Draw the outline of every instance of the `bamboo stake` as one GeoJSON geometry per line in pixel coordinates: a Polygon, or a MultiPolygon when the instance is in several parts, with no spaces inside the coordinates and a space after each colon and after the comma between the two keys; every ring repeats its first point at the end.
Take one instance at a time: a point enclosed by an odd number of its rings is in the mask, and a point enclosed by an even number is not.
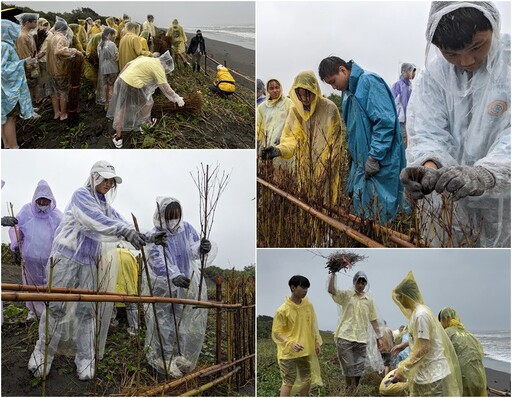
{"type": "Polygon", "coordinates": [[[331,217],[327,216],[291,195],[258,177],[257,178],[257,182],[269,188],[278,194],[296,205],[302,209],[333,227],[343,232],[351,238],[368,247],[380,248],[384,248],[385,246],[369,238],[361,233],[331,217]]]}
{"type": "MultiPolygon", "coordinates": [[[[206,173],[204,176],[204,190],[205,188],[204,196],[204,218],[201,224],[201,240],[207,239],[208,215],[208,190],[210,177],[209,174],[209,165],[206,165],[206,173]]],[[[199,287],[198,294],[198,300],[200,300],[202,291],[203,275],[205,264],[206,257],[204,253],[201,253],[200,258],[201,262],[199,287]]]]}
{"type": "MultiPolygon", "coordinates": [[[[218,364],[221,362],[221,353],[222,331],[222,314],[220,310],[221,309],[217,309],[216,314],[216,348],[215,363],[218,364]]],[[[215,280],[216,284],[216,300],[219,301],[222,299],[222,280],[218,275],[215,280]]]]}
{"type": "MultiPolygon", "coordinates": [[[[49,316],[49,302],[44,303],[46,307],[45,316],[45,346],[43,370],[42,385],[42,396],[45,397],[46,383],[46,376],[48,360],[47,361],[48,356],[49,344],[49,332],[48,328],[49,316]]],[[[54,263],[53,257],[50,257],[50,267],[48,288],[47,289],[49,294],[51,291],[51,287],[53,276],[53,270],[56,263],[54,263]]]]}
{"type": "MultiPolygon", "coordinates": [[[[231,68],[230,67],[230,71],[239,76],[254,84],[255,84],[255,81],[249,77],[244,75],[237,71],[231,68]]],[[[222,63],[209,56],[206,55],[205,57],[209,59],[218,65],[224,65],[224,63],[222,63]]]]}
{"type": "Polygon", "coordinates": [[[200,378],[211,376],[213,374],[220,371],[231,367],[240,363],[242,363],[255,357],[256,354],[253,354],[249,355],[234,361],[230,363],[225,363],[218,365],[214,365],[220,367],[215,369],[209,370],[199,375],[200,378]]]}
{"type": "Polygon", "coordinates": [[[182,396],[194,396],[211,388],[217,385],[230,378],[231,376],[240,371],[241,367],[237,367],[237,368],[225,375],[211,382],[204,385],[199,388],[188,391],[183,394],[179,395],[182,396]]]}

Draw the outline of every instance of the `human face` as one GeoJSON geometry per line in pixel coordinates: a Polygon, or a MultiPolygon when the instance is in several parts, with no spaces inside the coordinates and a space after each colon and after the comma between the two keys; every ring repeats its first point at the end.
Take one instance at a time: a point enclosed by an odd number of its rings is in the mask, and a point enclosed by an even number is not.
{"type": "Polygon", "coordinates": [[[306,89],[302,88],[296,88],[295,91],[300,102],[305,106],[310,106],[316,97],[315,94],[306,89]]]}
{"type": "Polygon", "coordinates": [[[441,53],[448,62],[456,66],[469,72],[473,72],[479,69],[480,67],[485,61],[491,47],[493,34],[492,30],[477,32],[474,36],[472,42],[463,49],[455,51],[447,49],[440,49],[441,53]]]}
{"type": "Polygon", "coordinates": [[[38,198],[36,201],[37,204],[41,206],[45,206],[50,205],[51,201],[50,199],[44,198],[38,198]]]}
{"type": "Polygon", "coordinates": [[[306,297],[308,291],[308,287],[298,286],[292,286],[292,295],[293,295],[297,298],[304,299],[302,298],[306,297]]]}
{"type": "Polygon", "coordinates": [[[115,186],[115,182],[114,178],[109,178],[111,179],[105,179],[99,184],[95,187],[96,191],[101,194],[106,195],[110,189],[114,186],[115,186]]]}
{"type": "Polygon", "coordinates": [[[332,88],[336,90],[343,91],[347,90],[348,88],[350,74],[350,70],[349,70],[343,66],[340,66],[337,74],[332,75],[325,78],[324,81],[327,84],[331,85],[332,88]]]}
{"type": "Polygon", "coordinates": [[[281,93],[281,87],[277,81],[271,81],[268,85],[268,89],[269,95],[271,100],[275,100],[275,99],[279,98],[279,97],[281,93]]]}
{"type": "Polygon", "coordinates": [[[365,279],[361,278],[359,278],[356,283],[355,288],[356,292],[359,293],[363,293],[365,288],[366,288],[367,282],[365,279]]]}
{"type": "Polygon", "coordinates": [[[410,70],[407,72],[406,73],[405,78],[409,80],[413,80],[415,78],[416,70],[414,69],[415,70],[410,70]]]}

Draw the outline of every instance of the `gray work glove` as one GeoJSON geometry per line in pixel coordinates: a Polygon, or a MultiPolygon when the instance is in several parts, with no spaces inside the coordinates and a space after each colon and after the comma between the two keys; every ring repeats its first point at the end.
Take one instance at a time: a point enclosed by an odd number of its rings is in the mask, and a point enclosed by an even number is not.
{"type": "Polygon", "coordinates": [[[264,160],[272,160],[272,159],[281,155],[281,153],[279,149],[273,146],[270,146],[262,148],[261,153],[261,158],[264,160]]]}
{"type": "Polygon", "coordinates": [[[188,288],[190,284],[190,279],[185,277],[184,275],[180,275],[172,279],[172,283],[176,286],[182,288],[188,288]]]}
{"type": "Polygon", "coordinates": [[[1,218],[1,226],[5,226],[12,227],[19,223],[16,217],[6,216],[5,216],[1,218]]]}
{"type": "Polygon", "coordinates": [[[141,233],[138,232],[134,229],[125,228],[122,233],[122,235],[125,239],[127,241],[133,245],[133,246],[136,250],[140,250],[142,247],[146,245],[146,243],[145,236],[141,233]]]}
{"type": "Polygon", "coordinates": [[[380,168],[379,162],[377,160],[370,156],[369,155],[365,164],[365,178],[367,179],[374,176],[375,175],[379,172],[380,168]]]}
{"type": "Polygon", "coordinates": [[[201,254],[205,254],[209,253],[211,249],[211,245],[210,241],[204,238],[201,240],[200,247],[200,252],[201,254]]]}
{"type": "Polygon", "coordinates": [[[167,233],[164,231],[153,233],[149,239],[149,242],[152,243],[162,246],[164,246],[166,245],[167,237],[167,233]]]}
{"type": "Polygon", "coordinates": [[[437,182],[442,173],[441,171],[436,169],[422,166],[416,167],[408,167],[403,169],[400,174],[400,180],[409,196],[415,200],[422,199],[427,195],[433,192],[437,182]]]}
{"type": "Polygon", "coordinates": [[[495,179],[492,173],[480,166],[473,167],[471,166],[453,166],[442,169],[442,173],[436,184],[435,188],[438,193],[445,191],[453,193],[454,200],[457,200],[469,196],[480,196],[487,190],[493,188],[495,184],[495,179]]]}

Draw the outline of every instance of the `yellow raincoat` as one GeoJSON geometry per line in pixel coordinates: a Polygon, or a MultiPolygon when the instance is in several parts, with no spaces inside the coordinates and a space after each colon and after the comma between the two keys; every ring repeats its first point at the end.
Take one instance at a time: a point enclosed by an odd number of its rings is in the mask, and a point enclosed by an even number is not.
{"type": "Polygon", "coordinates": [[[71,47],[73,47],[80,51],[82,54],[84,50],[81,42],[78,35],[80,30],[80,28],[78,24],[68,24],[69,28],[73,31],[74,36],[73,38],[73,42],[71,43],[71,47]]]}
{"type": "MultiPolygon", "coordinates": [[[[301,304],[296,304],[288,297],[285,302],[278,308],[273,321],[272,332],[272,337],[277,346],[277,354],[278,362],[289,359],[295,359],[303,357],[309,357],[309,367],[311,371],[311,387],[324,385],[321,378],[319,363],[315,350],[316,344],[322,345],[322,340],[318,328],[316,315],[312,304],[307,298],[303,298],[301,304]],[[302,351],[296,352],[291,347],[292,342],[299,342],[304,348],[302,351]]],[[[293,386],[292,392],[301,388],[303,382],[298,376],[293,386]]]]}
{"type": "Polygon", "coordinates": [[[424,304],[421,293],[412,273],[410,271],[402,282],[393,290],[392,295],[393,300],[409,320],[408,328],[411,337],[409,357],[401,362],[398,366],[400,373],[407,378],[408,388],[412,396],[460,396],[462,392],[462,382],[458,359],[452,344],[440,323],[434,317],[430,309],[424,304]]]}
{"type": "Polygon", "coordinates": [[[126,32],[120,41],[119,48],[119,68],[121,72],[126,64],[140,56],[151,56],[151,52],[143,49],[141,42],[139,35],[138,37],[140,26],[136,23],[131,22],[127,23],[125,28],[126,32]]]}
{"type": "Polygon", "coordinates": [[[99,20],[95,20],[93,25],[90,28],[88,34],[89,32],[89,39],[95,35],[95,34],[102,33],[102,30],[101,21],[98,23],[99,20]]]}
{"type": "Polygon", "coordinates": [[[118,276],[116,286],[116,292],[118,293],[134,295],[138,293],[137,289],[138,281],[138,270],[137,261],[135,257],[128,249],[122,248],[117,248],[118,266],[118,276]]]}
{"type": "Polygon", "coordinates": [[[172,23],[165,35],[171,38],[172,48],[175,53],[180,54],[184,54],[186,50],[185,46],[187,42],[187,38],[181,25],[180,26],[176,18],[172,23]]]}
{"type": "Polygon", "coordinates": [[[336,105],[331,101],[323,97],[317,80],[313,71],[303,71],[296,76],[289,94],[294,106],[289,113],[281,137],[280,144],[276,146],[280,150],[282,158],[288,159],[294,156],[296,165],[299,190],[312,194],[316,192],[323,197],[326,204],[335,204],[339,190],[339,176],[341,161],[341,155],[342,135],[346,129],[341,122],[340,114],[336,105]],[[316,95],[310,107],[307,112],[295,92],[296,88],[303,88],[316,95]]]}
{"type": "Polygon", "coordinates": [[[463,388],[463,396],[487,396],[487,385],[485,369],[483,365],[483,350],[480,343],[462,324],[456,311],[451,308],[443,308],[439,315],[440,320],[445,330],[453,345],[459,361],[461,371],[463,388]]]}
{"type": "Polygon", "coordinates": [[[86,48],[86,56],[84,64],[84,75],[88,80],[92,81],[96,81],[98,77],[99,62],[99,58],[97,52],[97,47],[101,41],[102,33],[98,33],[90,37],[89,41],[86,48]]]}
{"type": "Polygon", "coordinates": [[[229,71],[226,67],[217,68],[217,72],[215,84],[218,88],[224,92],[233,93],[236,89],[235,80],[229,71]]]}
{"type": "Polygon", "coordinates": [[[86,24],[85,20],[82,19],[78,19],[78,23],[79,27],[78,32],[78,38],[81,44],[82,44],[82,48],[87,46],[86,45],[88,40],[87,41],[87,36],[86,27],[85,29],[86,24]]]}

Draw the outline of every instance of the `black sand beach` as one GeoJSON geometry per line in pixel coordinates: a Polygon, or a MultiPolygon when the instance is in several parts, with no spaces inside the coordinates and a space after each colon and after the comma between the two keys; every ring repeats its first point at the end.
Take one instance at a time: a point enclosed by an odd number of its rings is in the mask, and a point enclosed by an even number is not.
{"type": "MultiPolygon", "coordinates": [[[[510,393],[511,389],[511,377],[510,373],[503,372],[486,367],[486,371],[487,383],[488,387],[499,391],[506,392],[510,393]]],[[[489,394],[489,396],[497,396],[499,395],[492,394],[492,390],[489,394]]]]}

